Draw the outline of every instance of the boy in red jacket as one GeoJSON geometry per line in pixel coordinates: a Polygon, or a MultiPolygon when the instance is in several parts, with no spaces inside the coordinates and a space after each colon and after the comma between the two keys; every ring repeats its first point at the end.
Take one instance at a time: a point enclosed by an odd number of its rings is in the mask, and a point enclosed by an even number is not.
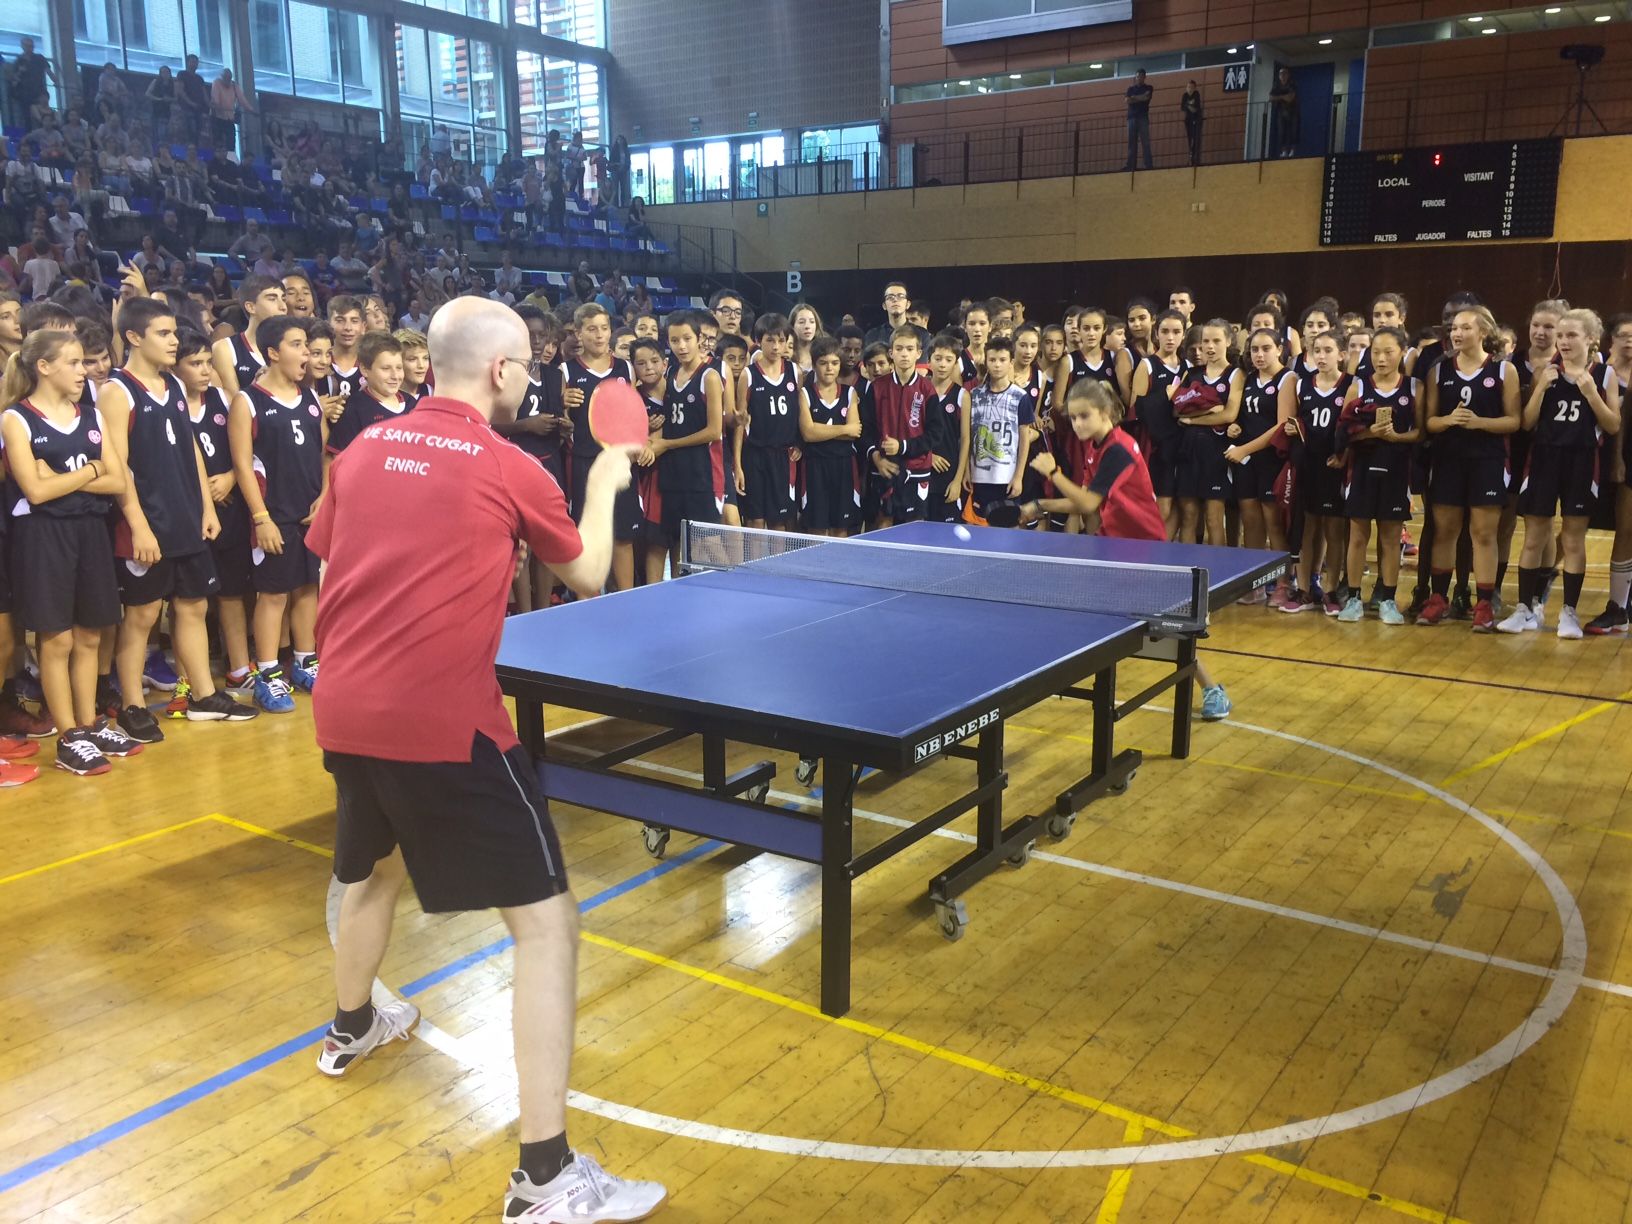
{"type": "Polygon", "coordinates": [[[889,375],[871,381],[861,399],[864,455],[879,489],[879,513],[877,527],[925,518],[933,457],[929,440],[924,431],[925,414],[935,392],[929,377],[918,371],[920,340],[912,326],[903,326],[892,333],[890,353],[892,369],[889,375]]]}

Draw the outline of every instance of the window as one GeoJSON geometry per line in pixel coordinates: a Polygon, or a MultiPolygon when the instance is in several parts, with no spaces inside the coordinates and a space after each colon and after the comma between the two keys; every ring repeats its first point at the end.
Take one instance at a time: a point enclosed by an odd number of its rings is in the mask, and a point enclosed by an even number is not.
{"type": "Polygon", "coordinates": [[[399,104],[405,145],[410,161],[417,158],[421,144],[429,143],[434,153],[449,152],[457,159],[470,159],[483,166],[496,164],[502,144],[503,109],[492,43],[400,25],[396,27],[399,104]]]}
{"type": "Polygon", "coordinates": [[[650,181],[651,195],[643,197],[648,204],[670,204],[676,201],[676,186],[674,162],[674,150],[672,146],[663,146],[650,149],[651,176],[650,181]]]}
{"type": "MultiPolygon", "coordinates": [[[[536,29],[547,35],[588,46],[606,47],[606,27],[604,19],[604,0],[512,0],[514,20],[517,24],[536,29]]],[[[485,0],[472,0],[473,5],[485,0]]]]}
{"type": "Polygon", "coordinates": [[[1031,33],[1128,20],[1132,17],[1132,0],[943,0],[943,41],[947,46],[1031,33]]]}
{"type": "Polygon", "coordinates": [[[582,130],[586,144],[593,147],[606,142],[602,122],[603,108],[600,71],[596,65],[543,57],[530,53],[519,53],[517,59],[520,113],[523,150],[530,153],[543,149],[548,131],[558,131],[564,143],[570,140],[573,132],[582,130]]]}
{"type": "Polygon", "coordinates": [[[289,94],[295,93],[291,71],[285,6],[282,0],[249,0],[251,58],[255,66],[255,82],[257,90],[289,94]]]}

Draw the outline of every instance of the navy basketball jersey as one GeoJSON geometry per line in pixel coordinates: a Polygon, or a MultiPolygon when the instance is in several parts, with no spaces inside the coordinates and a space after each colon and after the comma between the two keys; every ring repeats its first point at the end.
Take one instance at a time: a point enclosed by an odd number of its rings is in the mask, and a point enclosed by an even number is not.
{"type": "MultiPolygon", "coordinates": [[[[69,426],[60,425],[48,419],[25,399],[5,411],[22,419],[29,431],[34,460],[43,460],[52,471],[63,474],[78,470],[103,455],[104,429],[100,414],[93,408],[76,405],[77,416],[69,426]]],[[[105,514],[112,504],[110,496],[80,490],[35,506],[28,502],[13,482],[8,481],[8,489],[15,491],[10,514],[17,519],[32,514],[56,518],[65,518],[105,514]]]]}
{"type": "Polygon", "coordinates": [[[252,345],[244,331],[228,337],[232,353],[232,364],[240,389],[248,387],[258,376],[265,365],[264,357],[258,349],[252,345]]]}
{"type": "MultiPolygon", "coordinates": [[[[1502,358],[1488,357],[1472,374],[1461,371],[1455,356],[1449,353],[1437,363],[1434,376],[1438,386],[1438,415],[1445,416],[1460,407],[1467,407],[1477,416],[1487,419],[1500,419],[1504,414],[1504,371],[1510,364],[1502,358]]],[[[1439,440],[1447,444],[1446,449],[1467,457],[1506,458],[1508,438],[1503,434],[1453,427],[1439,435],[1439,440]]]]}
{"type": "Polygon", "coordinates": [[[748,432],[744,440],[748,446],[784,449],[798,445],[800,440],[798,416],[798,385],[795,367],[784,361],[779,376],[773,380],[755,360],[748,365],[749,388],[747,410],[748,432]]]}
{"type": "Polygon", "coordinates": [[[1081,351],[1071,353],[1071,370],[1073,383],[1082,379],[1089,378],[1115,385],[1115,363],[1114,356],[1107,352],[1101,351],[1100,360],[1096,363],[1091,362],[1081,351]]]}
{"type": "MultiPolygon", "coordinates": [[[[666,492],[723,492],[723,470],[720,443],[709,445],[695,445],[665,452],[659,459],[659,487],[666,492]]],[[[708,421],[706,382],[711,377],[717,378],[719,373],[701,365],[690,377],[682,381],[677,371],[672,371],[666,376],[665,395],[665,419],[661,433],[666,440],[687,438],[707,428],[708,421]]]]}
{"type": "Polygon", "coordinates": [[[1238,423],[1241,427],[1240,440],[1245,443],[1261,436],[1275,426],[1278,417],[1280,392],[1287,379],[1295,377],[1291,371],[1284,368],[1267,381],[1261,380],[1256,370],[1246,371],[1238,423]]]}
{"type": "MultiPolygon", "coordinates": [[[[560,371],[553,365],[545,365],[529,378],[529,385],[517,410],[517,421],[540,416],[560,417],[566,415],[562,400],[562,382],[560,371]]],[[[510,440],[527,453],[533,455],[565,488],[564,439],[561,433],[543,434],[522,432],[510,436],[510,440]]]]}
{"type": "MultiPolygon", "coordinates": [[[[1596,447],[1603,436],[1596,417],[1581,386],[1566,380],[1561,373],[1543,392],[1540,412],[1534,435],[1535,445],[1572,449],[1590,450],[1596,447]]],[[[1601,394],[1605,396],[1608,380],[1614,379],[1613,371],[1606,365],[1600,364],[1581,375],[1581,381],[1592,380],[1601,394]]]]}
{"type": "MultiPolygon", "coordinates": [[[[203,504],[194,449],[194,437],[183,387],[173,374],[162,374],[162,391],[151,390],[122,368],[111,375],[128,393],[132,407],[129,420],[128,467],[142,511],[164,556],[182,556],[202,551],[207,545],[201,534],[203,504]]],[[[117,554],[131,556],[128,525],[122,523],[117,531],[117,554]]]]}
{"type": "MultiPolygon", "coordinates": [[[[859,399],[855,388],[841,384],[836,387],[837,397],[831,402],[823,399],[813,385],[808,391],[810,415],[813,424],[832,427],[842,427],[851,424],[859,411],[859,399]]],[[[845,438],[833,438],[821,442],[804,444],[803,451],[805,455],[823,457],[842,456],[853,451],[855,441],[845,438]]],[[[955,412],[961,385],[955,383],[948,395],[953,403],[955,412]]],[[[931,404],[931,415],[937,414],[941,400],[931,404]]],[[[955,442],[952,457],[956,456],[955,442]]]]}
{"type": "MultiPolygon", "coordinates": [[[[924,432],[930,443],[932,453],[955,465],[960,451],[962,438],[961,406],[966,390],[961,383],[954,381],[945,392],[933,395],[925,408],[924,432]]],[[[831,423],[820,419],[817,414],[817,399],[812,391],[811,406],[813,423],[831,423]]]]}
{"type": "Polygon", "coordinates": [[[363,380],[360,368],[354,364],[350,369],[343,369],[337,359],[331,369],[330,379],[331,389],[328,393],[349,397],[361,388],[363,380]]]}
{"type": "Polygon", "coordinates": [[[308,389],[292,400],[278,399],[258,383],[246,391],[254,417],[253,426],[253,467],[260,481],[266,509],[275,524],[297,524],[307,517],[322,488],[322,413],[315,395],[308,389]]]}
{"type": "Polygon", "coordinates": [[[591,370],[579,360],[567,360],[561,363],[562,392],[575,388],[584,392],[583,402],[577,407],[566,410],[573,425],[573,464],[575,469],[584,470],[599,455],[601,448],[594,438],[588,422],[589,403],[594,391],[608,378],[617,378],[634,385],[632,368],[629,361],[612,356],[608,369],[600,371],[591,370]]]}
{"type": "Polygon", "coordinates": [[[1297,389],[1297,415],[1303,426],[1305,458],[1323,460],[1334,453],[1337,423],[1352,377],[1343,372],[1331,388],[1322,388],[1314,375],[1300,380],[1297,389]]]}
{"type": "Polygon", "coordinates": [[[1389,390],[1380,390],[1373,378],[1354,378],[1355,396],[1366,424],[1375,424],[1378,409],[1386,408],[1390,410],[1392,428],[1397,433],[1409,433],[1417,427],[1417,391],[1419,385],[1415,379],[1398,374],[1396,386],[1389,390]]]}
{"type": "Polygon", "coordinates": [[[1131,416],[1144,423],[1152,441],[1158,444],[1174,441],[1178,430],[1168,389],[1182,378],[1189,367],[1182,357],[1176,357],[1177,365],[1168,366],[1159,356],[1153,355],[1143,359],[1142,365],[1147,370],[1148,388],[1144,394],[1136,398],[1131,416]]]}
{"type": "Polygon", "coordinates": [[[233,466],[229,443],[229,416],[226,396],[220,388],[210,387],[205,390],[198,414],[194,416],[189,408],[189,417],[194,435],[203,458],[207,475],[216,476],[232,471],[233,466]]]}
{"type": "Polygon", "coordinates": [[[367,428],[381,421],[396,419],[412,410],[412,403],[404,397],[393,403],[386,403],[377,398],[365,387],[354,392],[348,399],[342,414],[331,427],[328,444],[329,453],[338,455],[367,428]]]}

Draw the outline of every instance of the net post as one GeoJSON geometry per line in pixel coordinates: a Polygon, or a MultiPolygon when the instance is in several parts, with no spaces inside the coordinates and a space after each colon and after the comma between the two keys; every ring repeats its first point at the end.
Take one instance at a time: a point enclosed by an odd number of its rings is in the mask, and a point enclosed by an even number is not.
{"type": "Polygon", "coordinates": [[[1192,614],[1198,633],[1206,628],[1209,609],[1210,579],[1208,570],[1203,567],[1195,567],[1192,572],[1192,614]]]}

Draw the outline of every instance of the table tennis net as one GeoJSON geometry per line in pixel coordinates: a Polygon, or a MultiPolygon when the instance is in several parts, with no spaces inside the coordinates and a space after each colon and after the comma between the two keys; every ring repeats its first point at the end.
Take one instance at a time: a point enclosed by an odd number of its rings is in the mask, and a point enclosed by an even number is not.
{"type": "Polygon", "coordinates": [[[1207,575],[1204,569],[1182,566],[1143,565],[1096,560],[1019,555],[968,547],[937,547],[899,543],[862,536],[842,539],[687,521],[682,536],[681,562],[687,572],[743,570],[774,577],[829,582],[887,590],[1130,617],[1170,632],[1192,632],[1204,627],[1207,613],[1207,575]]]}

